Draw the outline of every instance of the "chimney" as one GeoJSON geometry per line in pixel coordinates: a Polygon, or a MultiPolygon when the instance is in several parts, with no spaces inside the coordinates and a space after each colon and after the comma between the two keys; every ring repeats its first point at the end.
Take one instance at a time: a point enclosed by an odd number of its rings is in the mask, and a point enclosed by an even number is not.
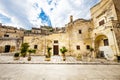
{"type": "Polygon", "coordinates": [[[71,14],[70,18],[70,22],[73,22],[73,16],[71,14]]]}

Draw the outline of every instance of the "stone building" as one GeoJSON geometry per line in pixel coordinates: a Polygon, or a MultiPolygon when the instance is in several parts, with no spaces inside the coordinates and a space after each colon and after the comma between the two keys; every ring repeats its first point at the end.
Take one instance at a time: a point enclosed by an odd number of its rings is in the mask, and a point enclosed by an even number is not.
{"type": "Polygon", "coordinates": [[[91,9],[91,14],[94,26],[93,33],[92,32],[93,42],[93,47],[95,48],[96,56],[97,57],[105,57],[109,59],[110,59],[115,55],[116,55],[120,54],[120,34],[119,36],[120,30],[120,9],[119,4],[120,6],[120,1],[118,0],[101,0],[101,2],[97,4],[93,7],[91,9]]]}
{"type": "MultiPolygon", "coordinates": [[[[65,25],[65,29],[66,28],[64,33],[53,33],[50,35],[39,37],[41,39],[41,43],[38,44],[41,45],[41,50],[40,48],[38,49],[42,51],[38,53],[40,54],[42,54],[46,52],[46,48],[48,45],[48,43],[51,48],[52,46],[52,53],[53,55],[57,54],[61,54],[60,53],[59,49],[63,46],[65,46],[68,50],[67,54],[70,55],[76,55],[79,53],[83,54],[87,53],[89,48],[92,47],[93,47],[95,51],[93,56],[96,57],[105,57],[108,59],[113,59],[111,58],[115,55],[118,55],[120,52],[120,35],[119,37],[120,29],[120,6],[119,8],[120,2],[117,0],[101,0],[99,3],[92,7],[90,11],[91,11],[91,15],[92,19],[90,20],[78,19],[74,21],[73,20],[73,16],[70,16],[70,21],[69,23],[65,25]],[[44,46],[44,50],[43,48],[42,46],[44,46]]],[[[31,40],[26,38],[28,37],[26,37],[24,41],[27,42],[29,42],[26,40],[31,40]]],[[[40,40],[37,41],[40,42],[40,40]]],[[[35,42],[37,42],[36,40],[35,42]]]]}
{"type": "Polygon", "coordinates": [[[41,28],[32,28],[32,30],[24,30],[26,31],[16,29],[14,28],[9,28],[11,29],[2,26],[0,30],[1,30],[0,37],[0,51],[3,52],[5,51],[5,45],[15,44],[14,45],[14,49],[13,47],[9,50],[15,49],[13,51],[17,50],[15,46],[17,46],[17,44],[15,43],[19,38],[20,42],[23,36],[24,37],[23,40],[24,44],[25,42],[29,43],[31,49],[36,49],[36,55],[45,55],[47,51],[47,48],[48,46],[52,48],[51,52],[53,56],[54,55],[61,55],[60,51],[60,47],[61,49],[64,45],[68,50],[69,51],[65,54],[67,55],[71,55],[73,56],[79,54],[79,53],[84,54],[88,53],[88,52],[91,47],[94,48],[94,52],[93,57],[97,57],[99,58],[104,57],[108,59],[113,59],[113,56],[116,55],[120,54],[120,34],[119,36],[120,30],[120,9],[119,4],[120,6],[120,1],[118,0],[101,0],[101,1],[90,9],[91,13],[91,18],[90,20],[80,19],[73,21],[73,16],[70,16],[70,22],[67,24],[62,28],[54,28],[45,26],[41,26],[41,28]],[[7,37],[8,35],[8,33],[11,34],[9,38],[7,37]],[[8,32],[7,32],[8,29],[13,32],[8,32]],[[9,42],[10,41],[9,40],[13,42],[14,40],[14,43],[9,42]],[[5,42],[5,41],[9,41],[8,42],[5,42]],[[23,34],[21,35],[18,34],[23,34]]]}
{"type": "Polygon", "coordinates": [[[0,53],[16,52],[19,50],[21,45],[23,36],[24,36],[24,30],[23,29],[19,29],[9,26],[5,26],[1,24],[0,27],[0,53]]]}
{"type": "Polygon", "coordinates": [[[73,22],[73,18],[71,15],[70,20],[70,21],[66,26],[66,33],[68,40],[69,45],[68,43],[69,48],[68,49],[70,54],[75,55],[81,53],[82,54],[87,53],[92,45],[92,43],[91,30],[93,29],[93,25],[91,21],[92,20],[78,19],[74,21],[73,22]]]}
{"type": "Polygon", "coordinates": [[[47,47],[51,47],[52,48],[51,53],[52,51],[52,55],[60,55],[60,51],[59,50],[62,46],[66,46],[67,42],[66,39],[67,41],[66,37],[67,39],[67,34],[66,36],[63,30],[65,29],[56,29],[58,30],[54,29],[51,33],[51,29],[48,29],[44,28],[43,30],[43,28],[40,30],[44,32],[39,35],[33,35],[35,36],[28,35],[24,36],[24,41],[23,39],[24,43],[29,43],[31,49],[36,49],[36,55],[45,55],[45,54],[47,51],[47,47]]]}
{"type": "Polygon", "coordinates": [[[61,55],[60,51],[60,47],[61,49],[64,45],[68,50],[69,51],[65,54],[68,55],[78,55],[76,54],[81,53],[83,54],[88,51],[88,50],[91,46],[92,40],[90,33],[91,35],[91,29],[93,28],[93,24],[92,24],[91,20],[78,19],[74,21],[73,20],[71,16],[70,19],[71,20],[73,21],[71,21],[67,24],[66,25],[66,30],[63,29],[65,28],[57,29],[58,30],[54,29],[57,31],[53,31],[50,35],[49,32],[50,31],[46,31],[45,35],[41,34],[43,35],[29,36],[24,36],[24,40],[22,41],[29,43],[30,47],[30,48],[35,49],[37,50],[36,54],[41,55],[45,55],[47,50],[47,46],[51,47],[52,49],[51,51],[52,55],[61,55]]]}

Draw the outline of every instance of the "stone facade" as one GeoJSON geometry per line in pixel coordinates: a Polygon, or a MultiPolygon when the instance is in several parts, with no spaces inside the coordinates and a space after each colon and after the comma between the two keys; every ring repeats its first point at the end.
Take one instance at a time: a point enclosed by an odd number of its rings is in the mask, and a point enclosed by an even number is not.
{"type": "Polygon", "coordinates": [[[94,43],[93,41],[93,43],[94,49],[95,47],[96,56],[99,57],[100,55],[104,56],[109,59],[110,58],[114,56],[114,55],[118,55],[120,52],[120,46],[119,48],[120,44],[119,46],[120,40],[119,36],[120,30],[120,24],[119,26],[118,23],[120,23],[118,15],[119,17],[118,13],[117,15],[119,8],[118,9],[118,5],[119,2],[120,3],[120,1],[117,0],[100,0],[102,1],[96,5],[95,6],[91,8],[91,14],[94,26],[93,32],[92,34],[94,43]],[[115,3],[116,1],[118,2],[118,3],[115,3]],[[119,28],[115,28],[117,27],[118,24],[118,27],[119,28]]]}
{"type": "Polygon", "coordinates": [[[1,24],[0,27],[0,53],[4,53],[5,51],[5,53],[12,52],[17,52],[20,48],[22,41],[22,39],[24,35],[24,30],[23,29],[19,29],[9,26],[5,26],[1,24]]]}
{"type": "Polygon", "coordinates": [[[74,55],[72,56],[79,54],[77,53],[81,53],[83,54],[88,52],[87,46],[89,48],[91,46],[92,46],[91,29],[92,31],[93,26],[92,22],[89,20],[80,19],[73,21],[67,24],[66,27],[66,32],[64,32],[64,29],[62,29],[56,32],[51,33],[53,34],[47,34],[46,32],[46,35],[30,36],[24,36],[24,40],[23,41],[28,43],[30,44],[30,48],[35,48],[36,45],[37,47],[36,51],[37,50],[36,54],[41,55],[45,55],[47,51],[47,46],[51,47],[52,49],[51,51],[52,55],[61,55],[60,51],[60,47],[61,49],[64,45],[68,50],[69,51],[65,54],[68,55],[74,55]]]}
{"type": "Polygon", "coordinates": [[[69,51],[65,54],[67,55],[71,55],[73,56],[79,54],[79,53],[84,54],[88,53],[90,47],[94,48],[94,52],[93,57],[105,57],[108,59],[112,59],[113,56],[116,55],[120,54],[120,35],[119,37],[120,29],[120,9],[119,4],[120,6],[120,1],[116,0],[101,0],[101,1],[90,9],[91,13],[91,20],[79,19],[73,21],[73,16],[70,16],[70,22],[67,24],[62,28],[54,28],[45,26],[41,26],[41,28],[32,28],[32,30],[19,30],[14,28],[12,29],[0,27],[1,32],[0,35],[1,39],[0,40],[4,42],[0,44],[1,45],[0,51],[3,52],[4,52],[4,47],[2,47],[3,45],[5,46],[8,42],[14,45],[10,51],[14,51],[17,50],[15,46],[16,44],[17,46],[17,41],[21,43],[20,44],[22,43],[21,38],[24,37],[23,40],[23,42],[29,43],[31,49],[36,49],[36,55],[45,55],[47,52],[47,48],[48,46],[52,48],[51,52],[53,56],[54,55],[61,55],[60,51],[60,47],[61,49],[64,45],[68,50],[69,51]],[[8,32],[10,34],[10,38],[5,38],[5,40],[2,39],[4,39],[3,35],[6,36],[7,36],[8,32]],[[9,42],[9,41],[7,42],[7,40],[11,40],[14,43],[9,42]],[[18,39],[19,37],[19,41],[18,39]]]}
{"type": "Polygon", "coordinates": [[[66,26],[66,34],[68,37],[69,46],[68,50],[69,48],[69,53],[75,55],[79,53],[83,54],[87,52],[88,52],[88,48],[91,47],[92,43],[91,45],[92,42],[91,31],[93,27],[93,25],[91,21],[91,20],[78,19],[74,21],[71,19],[69,19],[73,22],[68,23],[66,26]]]}

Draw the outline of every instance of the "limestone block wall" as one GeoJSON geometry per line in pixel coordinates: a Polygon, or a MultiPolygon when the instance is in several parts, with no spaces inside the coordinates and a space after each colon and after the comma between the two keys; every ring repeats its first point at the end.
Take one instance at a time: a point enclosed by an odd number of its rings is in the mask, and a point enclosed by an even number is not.
{"type": "MultiPolygon", "coordinates": [[[[58,45],[59,49],[58,47],[59,55],[61,55],[60,49],[64,46],[65,47],[69,50],[69,49],[68,45],[69,47],[68,36],[65,34],[67,33],[60,33],[56,34],[53,34],[48,36],[47,39],[48,40],[50,40],[47,44],[48,47],[49,45],[52,49],[51,51],[54,56],[53,50],[54,48],[53,47],[55,46],[53,45],[58,45]],[[54,41],[58,41],[58,43],[54,43],[54,41]]],[[[69,52],[66,52],[66,55],[70,55],[69,52]]]]}
{"type": "Polygon", "coordinates": [[[31,46],[28,48],[33,49],[34,49],[34,46],[37,45],[36,54],[37,55],[44,55],[45,53],[44,54],[45,50],[45,38],[46,37],[42,36],[38,35],[40,36],[24,36],[24,38],[23,43],[27,43],[31,46]]]}
{"type": "Polygon", "coordinates": [[[98,27],[99,26],[99,22],[102,20],[106,21],[104,22],[106,23],[110,21],[111,19],[118,20],[117,14],[116,11],[115,6],[112,0],[103,0],[95,6],[91,8],[91,15],[94,23],[94,27],[98,27]]]}
{"type": "Polygon", "coordinates": [[[5,51],[5,47],[6,45],[10,45],[10,51],[8,52],[15,52],[16,50],[16,41],[14,40],[0,40],[0,53],[6,52],[5,51]]]}
{"type": "MultiPolygon", "coordinates": [[[[53,53],[53,47],[54,45],[58,45],[59,49],[58,52],[59,50],[59,55],[61,55],[60,51],[60,47],[61,49],[64,45],[68,50],[68,38],[66,34],[58,33],[60,34],[53,34],[44,36],[46,35],[42,36],[38,35],[40,36],[24,36],[24,42],[25,42],[29,43],[30,47],[30,48],[34,49],[34,45],[37,45],[39,47],[35,50],[37,50],[36,55],[38,54],[39,55],[45,55],[47,52],[47,46],[52,48],[51,53],[53,54],[51,55],[55,55],[53,53]],[[56,44],[53,42],[55,41],[57,40],[59,42],[56,44]]],[[[66,53],[66,55],[69,55],[69,53],[66,53]]]]}
{"type": "Polygon", "coordinates": [[[113,0],[114,4],[116,10],[117,16],[120,22],[120,8],[119,4],[120,6],[120,1],[118,0],[113,0]]]}
{"type": "MultiPolygon", "coordinates": [[[[107,49],[112,49],[107,51],[111,51],[113,55],[114,54],[115,55],[119,53],[118,42],[119,42],[119,38],[118,37],[118,41],[116,37],[118,36],[118,31],[115,30],[114,27],[115,26],[112,21],[116,21],[120,19],[119,18],[118,12],[117,10],[116,12],[116,8],[118,8],[118,3],[119,5],[119,0],[101,0],[101,2],[96,5],[95,6],[91,8],[91,15],[93,20],[94,26],[93,34],[92,34],[94,38],[94,40],[95,40],[97,36],[103,35],[107,36],[109,43],[109,48],[107,49]],[[103,20],[104,20],[104,22],[101,26],[100,24],[100,21],[103,20]]],[[[117,9],[118,11],[120,9],[117,9]]],[[[95,45],[97,44],[95,43],[94,43],[95,45]]],[[[106,52],[109,53],[111,52],[106,52]]]]}
{"type": "Polygon", "coordinates": [[[86,49],[86,47],[87,45],[92,46],[92,42],[91,31],[93,27],[93,23],[92,25],[91,21],[82,19],[79,19],[73,22],[68,24],[67,27],[67,33],[70,45],[70,50],[73,55],[78,55],[76,54],[80,53],[84,54],[89,51],[86,49]],[[77,46],[80,46],[80,49],[77,49],[77,46]]]}
{"type": "Polygon", "coordinates": [[[120,28],[114,28],[116,40],[117,45],[115,46],[118,47],[117,55],[118,53],[120,56],[120,34],[119,36],[120,32],[120,28]]]}

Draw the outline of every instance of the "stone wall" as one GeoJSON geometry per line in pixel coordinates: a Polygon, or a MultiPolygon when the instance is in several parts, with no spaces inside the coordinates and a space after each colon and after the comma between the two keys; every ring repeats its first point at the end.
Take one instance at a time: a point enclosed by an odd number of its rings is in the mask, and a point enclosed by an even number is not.
{"type": "Polygon", "coordinates": [[[66,34],[68,35],[69,43],[69,49],[71,54],[76,55],[79,53],[82,53],[83,54],[87,52],[88,50],[86,48],[87,45],[92,46],[92,42],[91,31],[93,27],[93,25],[90,20],[89,20],[80,19],[76,20],[72,22],[67,25],[67,27],[66,31],[67,29],[66,34]],[[77,46],[80,46],[80,49],[77,49],[77,46]]]}
{"type": "MultiPolygon", "coordinates": [[[[117,0],[100,0],[102,1],[95,6],[91,8],[91,14],[94,25],[93,35],[94,39],[95,40],[97,36],[101,36],[102,35],[106,36],[108,39],[109,43],[108,47],[109,47],[107,51],[111,51],[112,53],[110,54],[116,55],[118,52],[119,54],[118,43],[119,42],[116,37],[120,37],[118,35],[119,32],[115,29],[114,30],[114,26],[113,21],[117,21],[119,20],[118,16],[120,15],[116,15],[119,13],[116,11],[117,6],[116,6],[117,4],[113,2],[115,1],[119,1],[117,0]],[[104,20],[104,24],[103,22],[101,26],[100,24],[100,20],[101,21],[104,20]]],[[[110,53],[111,52],[107,52],[105,53],[109,55],[110,53]]],[[[95,45],[100,43],[94,43],[95,45]]],[[[103,46],[98,46],[101,47],[105,47],[103,46]]]]}

